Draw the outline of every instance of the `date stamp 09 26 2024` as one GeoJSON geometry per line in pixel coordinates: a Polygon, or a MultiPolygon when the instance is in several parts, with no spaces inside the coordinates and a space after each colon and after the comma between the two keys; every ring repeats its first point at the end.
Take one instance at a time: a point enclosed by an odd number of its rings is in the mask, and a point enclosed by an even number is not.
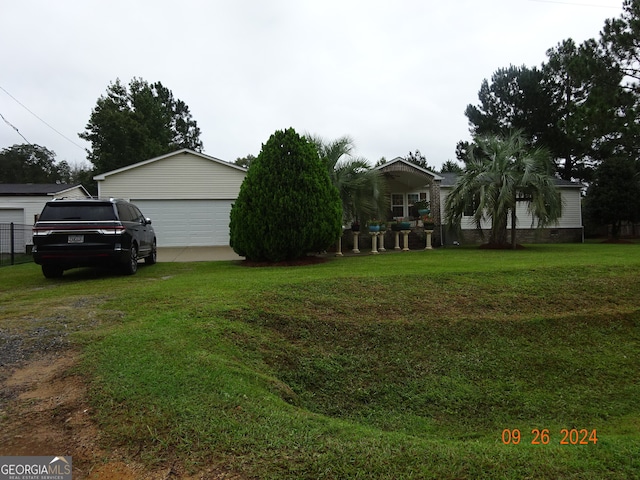
{"type": "MultiPolygon", "coordinates": [[[[559,445],[596,445],[598,439],[596,429],[568,429],[564,428],[560,430],[559,439],[559,445]]],[[[530,443],[533,445],[548,445],[552,440],[552,435],[549,429],[532,429],[531,432],[532,437],[530,443]]],[[[523,439],[520,429],[503,429],[501,437],[502,443],[506,445],[510,444],[515,445],[520,444],[523,439]]]]}

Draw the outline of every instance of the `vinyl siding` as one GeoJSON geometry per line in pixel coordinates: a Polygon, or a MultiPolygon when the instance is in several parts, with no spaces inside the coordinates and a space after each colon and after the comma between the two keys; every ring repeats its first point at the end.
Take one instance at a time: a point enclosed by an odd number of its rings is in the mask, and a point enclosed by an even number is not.
{"type": "Polygon", "coordinates": [[[99,196],[104,197],[147,199],[225,199],[230,200],[236,198],[245,175],[243,171],[196,155],[185,153],[181,153],[176,155],[163,158],[157,161],[121,172],[109,175],[103,180],[99,182],[99,196]]]}
{"type": "MultiPolygon", "coordinates": [[[[582,228],[581,203],[581,196],[579,188],[571,187],[560,187],[563,204],[563,210],[562,215],[557,223],[549,226],[551,228],[582,228]]],[[[518,228],[532,228],[532,217],[527,210],[527,204],[519,204],[516,211],[518,228]]],[[[472,217],[463,217],[461,224],[462,230],[471,230],[477,228],[472,217]]],[[[444,207],[450,188],[442,188],[442,200],[441,204],[443,219],[444,217],[444,207]]],[[[483,229],[491,229],[491,221],[486,220],[481,223],[483,229]]],[[[508,224],[509,228],[511,223],[509,218],[508,224]]],[[[536,225],[534,220],[533,226],[535,229],[536,225]]]]}
{"type": "Polygon", "coordinates": [[[39,215],[44,207],[45,203],[56,198],[86,198],[84,191],[77,187],[68,190],[62,193],[51,196],[31,196],[27,195],[23,196],[4,196],[0,197],[0,209],[20,209],[24,211],[23,220],[18,223],[23,223],[27,225],[33,225],[35,219],[35,215],[39,215]]]}
{"type": "Polygon", "coordinates": [[[0,209],[20,209],[23,213],[23,219],[19,222],[28,225],[33,225],[34,223],[35,215],[40,214],[46,202],[52,199],[51,197],[44,197],[37,196],[31,197],[25,196],[27,197],[4,197],[0,198],[0,209]]]}

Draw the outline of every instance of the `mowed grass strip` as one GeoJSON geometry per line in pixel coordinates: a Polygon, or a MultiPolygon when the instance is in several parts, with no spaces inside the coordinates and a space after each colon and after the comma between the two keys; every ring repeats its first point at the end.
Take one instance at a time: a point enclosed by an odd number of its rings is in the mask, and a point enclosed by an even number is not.
{"type": "MultiPolygon", "coordinates": [[[[247,268],[234,263],[164,264],[141,269],[135,277],[99,276],[72,272],[59,282],[44,281],[33,266],[14,267],[23,288],[12,287],[21,301],[46,302],[55,290],[56,305],[79,301],[79,291],[102,311],[120,314],[75,338],[84,346],[97,415],[111,446],[125,446],[151,464],[179,459],[196,471],[218,461],[251,478],[631,478],[640,470],[640,274],[640,253],[635,245],[534,246],[519,252],[484,252],[469,248],[333,260],[319,266],[247,268]],[[597,443],[560,445],[563,428],[597,430],[597,443]],[[549,429],[549,444],[532,445],[532,429],[549,429]],[[521,443],[504,445],[501,432],[520,430],[521,443]]],[[[20,308],[13,305],[6,310],[19,315],[20,308]]]]}

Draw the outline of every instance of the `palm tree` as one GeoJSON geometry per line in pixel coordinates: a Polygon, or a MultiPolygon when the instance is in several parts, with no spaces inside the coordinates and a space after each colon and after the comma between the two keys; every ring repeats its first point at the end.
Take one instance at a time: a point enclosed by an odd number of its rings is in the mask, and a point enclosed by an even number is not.
{"type": "Polygon", "coordinates": [[[552,175],[552,164],[548,153],[542,149],[530,149],[520,131],[516,131],[505,138],[498,136],[489,136],[477,138],[475,148],[471,148],[465,168],[445,202],[445,215],[450,226],[459,229],[464,212],[472,205],[474,222],[479,230],[484,219],[488,218],[491,222],[489,243],[496,245],[507,245],[508,220],[511,215],[511,247],[516,248],[515,226],[517,226],[516,209],[518,202],[527,202],[528,211],[539,227],[545,227],[560,218],[562,207],[561,197],[552,175]]]}
{"type": "Polygon", "coordinates": [[[378,170],[373,170],[365,159],[353,157],[354,144],[350,137],[344,136],[329,142],[317,136],[306,135],[308,139],[315,144],[321,159],[325,164],[332,182],[339,192],[343,207],[343,224],[346,225],[355,220],[364,220],[382,217],[386,211],[387,202],[384,179],[378,170]]]}

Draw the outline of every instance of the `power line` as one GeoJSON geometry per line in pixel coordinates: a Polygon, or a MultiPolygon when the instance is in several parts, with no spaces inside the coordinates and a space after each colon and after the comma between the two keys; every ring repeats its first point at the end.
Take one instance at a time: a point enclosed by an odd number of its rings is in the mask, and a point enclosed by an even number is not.
{"type": "MultiPolygon", "coordinates": [[[[0,90],[4,91],[8,96],[39,120],[52,130],[75,146],[79,148],[85,152],[85,149],[63,134],[57,130],[52,126],[32,111],[12,95],[4,88],[0,85],[0,90]]],[[[10,124],[16,131],[18,131],[17,128],[10,124]]],[[[8,123],[7,121],[3,116],[4,121],[8,123]]]]}
{"type": "Polygon", "coordinates": [[[567,2],[558,0],[528,0],[530,1],[540,3],[548,3],[565,5],[574,6],[588,7],[597,8],[604,8],[620,10],[621,7],[617,7],[605,5],[590,4],[580,3],[567,2]]]}
{"type": "Polygon", "coordinates": [[[0,113],[0,118],[1,116],[4,121],[4,122],[12,128],[24,139],[27,144],[31,145],[31,144],[18,129],[17,127],[16,127],[12,124],[0,113]]]}

